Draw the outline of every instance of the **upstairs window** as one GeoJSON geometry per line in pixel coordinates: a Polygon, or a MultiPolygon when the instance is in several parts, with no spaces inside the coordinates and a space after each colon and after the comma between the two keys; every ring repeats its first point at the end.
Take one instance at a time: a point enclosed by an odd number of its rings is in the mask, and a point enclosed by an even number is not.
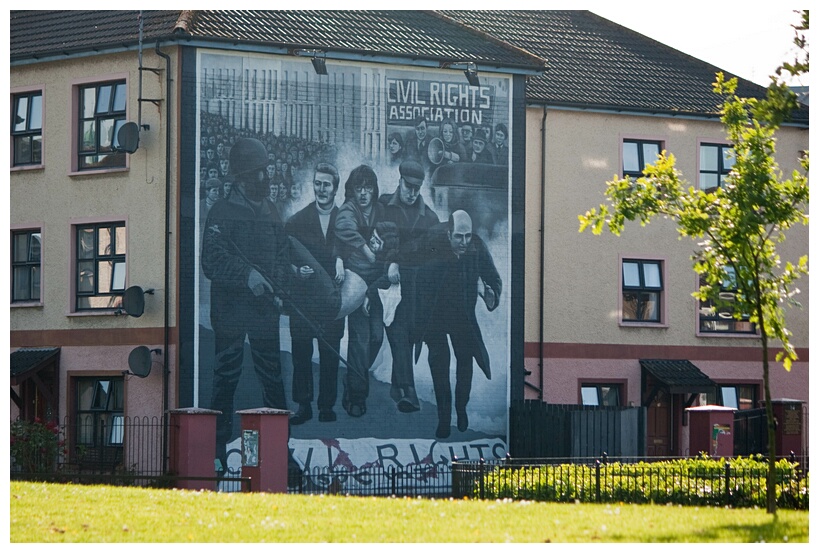
{"type": "Polygon", "coordinates": [[[82,225],[76,227],[76,300],[75,309],[79,311],[103,309],[116,309],[121,307],[122,295],[125,289],[126,273],[126,248],[125,223],[119,222],[82,225]]]}
{"type": "Polygon", "coordinates": [[[642,140],[628,139],[623,141],[623,178],[635,179],[643,176],[642,172],[646,165],[655,163],[662,149],[662,143],[658,141],[650,141],[642,140]]]}
{"type": "Polygon", "coordinates": [[[33,302],[40,302],[41,254],[41,230],[12,231],[12,242],[11,246],[12,256],[12,303],[33,302]]]}
{"type": "Polygon", "coordinates": [[[117,81],[101,84],[96,84],[79,87],[78,170],[85,170],[120,167],[125,167],[126,161],[125,152],[118,152],[117,133],[126,122],[126,81],[117,81]]]}
{"type": "Polygon", "coordinates": [[[734,154],[731,146],[723,144],[704,144],[700,144],[699,175],[699,189],[705,191],[710,191],[724,186],[726,177],[732,170],[734,163],[734,154]]]}
{"type": "Polygon", "coordinates": [[[658,261],[624,259],[622,263],[622,322],[642,322],[661,323],[661,303],[663,291],[662,262],[658,261]]]}
{"type": "Polygon", "coordinates": [[[42,90],[13,95],[12,105],[11,132],[13,151],[13,167],[42,164],[42,145],[43,105],[42,90]]]}
{"type": "MultiPolygon", "coordinates": [[[[734,304],[737,291],[736,275],[733,269],[729,267],[727,271],[728,275],[722,284],[716,300],[700,302],[699,307],[699,329],[701,333],[733,333],[756,334],[756,327],[749,320],[749,314],[742,314],[739,319],[735,318],[736,310],[734,304]]],[[[700,277],[700,286],[705,284],[705,277],[700,277]]]]}

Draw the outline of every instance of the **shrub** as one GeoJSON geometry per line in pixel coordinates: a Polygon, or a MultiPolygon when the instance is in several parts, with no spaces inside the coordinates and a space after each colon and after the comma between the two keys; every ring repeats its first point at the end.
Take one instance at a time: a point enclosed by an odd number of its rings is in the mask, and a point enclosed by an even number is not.
{"type": "MultiPolygon", "coordinates": [[[[702,457],[654,462],[620,463],[603,463],[598,466],[572,463],[544,465],[512,466],[487,466],[483,475],[483,498],[506,498],[564,502],[581,501],[585,502],[668,503],[687,505],[728,505],[738,507],[764,507],[766,503],[766,485],[767,461],[760,456],[739,457],[728,460],[702,457]]],[[[781,507],[806,510],[809,504],[808,477],[802,477],[797,464],[784,459],[776,462],[777,504],[781,507]]],[[[477,496],[480,482],[476,482],[475,491],[477,496]]]]}
{"type": "Polygon", "coordinates": [[[66,454],[64,441],[60,436],[60,430],[56,422],[50,421],[44,423],[37,417],[34,421],[18,420],[11,423],[10,436],[10,450],[12,465],[27,473],[50,473],[56,471],[57,463],[60,456],[66,454]]]}

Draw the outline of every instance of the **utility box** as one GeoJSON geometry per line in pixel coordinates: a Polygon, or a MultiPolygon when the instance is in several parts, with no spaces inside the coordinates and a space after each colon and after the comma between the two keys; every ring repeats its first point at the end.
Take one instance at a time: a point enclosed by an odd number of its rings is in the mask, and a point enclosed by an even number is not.
{"type": "Polygon", "coordinates": [[[217,484],[215,479],[216,475],[214,466],[216,433],[216,421],[219,411],[195,408],[169,410],[169,469],[171,473],[183,477],[196,477],[191,480],[181,479],[176,482],[176,487],[183,489],[202,489],[215,490],[217,484]]]}
{"type": "Polygon", "coordinates": [[[772,399],[771,401],[774,418],[776,422],[775,440],[777,457],[788,456],[791,451],[797,456],[802,456],[802,436],[804,427],[802,401],[793,399],[772,399]]]}
{"type": "Polygon", "coordinates": [[[286,493],[287,487],[289,424],[290,411],[270,408],[259,408],[237,411],[241,418],[242,456],[242,476],[250,477],[251,483],[250,487],[252,492],[263,492],[286,493]]]}
{"type": "Polygon", "coordinates": [[[733,408],[713,405],[686,408],[689,418],[689,450],[692,456],[702,453],[706,453],[711,457],[732,457],[734,453],[733,430],[733,408]]]}

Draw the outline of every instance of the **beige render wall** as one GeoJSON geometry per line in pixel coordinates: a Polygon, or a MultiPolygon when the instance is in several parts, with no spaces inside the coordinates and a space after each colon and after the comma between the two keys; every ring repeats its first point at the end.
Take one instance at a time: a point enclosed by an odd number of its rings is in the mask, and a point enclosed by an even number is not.
{"type": "MultiPolygon", "coordinates": [[[[150,130],[140,132],[139,149],[129,157],[129,170],[102,174],[70,176],[72,119],[72,83],[79,79],[128,74],[128,121],[137,122],[139,110],[139,64],[137,52],[87,57],[11,68],[10,88],[44,85],[44,169],[10,172],[11,225],[30,224],[43,226],[43,306],[11,309],[11,330],[38,330],[158,328],[164,326],[165,155],[166,103],[142,102],[141,122],[150,126],[150,130]],[[76,218],[121,218],[127,221],[127,286],[138,285],[144,289],[155,288],[155,294],[145,296],[146,310],[141,318],[100,315],[70,316],[71,221],[76,218]]],[[[142,66],[163,69],[159,74],[143,71],[142,94],[144,98],[165,98],[165,61],[154,53],[153,48],[145,48],[142,66]]],[[[172,239],[170,290],[175,290],[176,251],[172,239]]],[[[169,49],[172,73],[178,70],[175,49],[169,49]]],[[[171,209],[171,233],[176,236],[176,209],[171,209]]],[[[176,182],[171,185],[171,203],[176,206],[176,182]]],[[[175,325],[174,307],[175,299],[172,293],[170,324],[175,325]]],[[[173,166],[170,177],[175,180],[176,170],[173,166]]],[[[177,111],[175,99],[172,113],[177,111]]]]}
{"type": "MultiPolygon", "coordinates": [[[[606,233],[596,237],[588,230],[580,235],[578,215],[604,201],[605,182],[619,172],[622,138],[661,139],[677,159],[677,167],[689,183],[696,184],[698,140],[723,142],[725,134],[719,122],[657,117],[549,110],[546,117],[545,268],[543,281],[545,286],[543,338],[545,343],[575,343],[703,346],[756,346],[759,342],[746,338],[696,337],[696,306],[691,294],[698,284],[689,259],[695,245],[690,239],[678,240],[674,224],[659,218],[645,227],[629,223],[620,238],[606,233]],[[618,325],[619,255],[648,256],[666,260],[665,296],[668,306],[666,328],[625,328],[618,325]]],[[[542,107],[530,107],[527,114],[526,237],[526,285],[525,342],[536,345],[539,339],[540,212],[541,194],[541,140],[542,107]]],[[[808,148],[808,131],[783,127],[778,136],[777,160],[786,175],[796,168],[799,151],[808,148]]],[[[808,228],[799,226],[793,230],[789,239],[781,248],[783,262],[808,253],[808,228]]],[[[797,347],[808,347],[808,312],[806,308],[788,311],[788,326],[794,334],[793,341],[797,347]]],[[[802,279],[799,300],[807,307],[807,279],[802,279]]]]}

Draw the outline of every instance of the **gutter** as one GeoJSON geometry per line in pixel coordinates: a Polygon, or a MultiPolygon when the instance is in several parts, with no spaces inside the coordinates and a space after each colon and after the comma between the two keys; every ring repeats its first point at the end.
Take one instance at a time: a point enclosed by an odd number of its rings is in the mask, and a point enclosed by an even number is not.
{"type": "Polygon", "coordinates": [[[168,469],[169,404],[169,376],[170,372],[168,364],[170,294],[170,171],[171,163],[170,159],[171,149],[171,97],[170,56],[160,51],[159,41],[157,41],[155,50],[156,54],[164,59],[166,63],[166,107],[165,168],[165,232],[164,257],[165,264],[164,287],[164,354],[163,382],[163,467],[165,473],[168,469]]]}
{"type": "MultiPolygon", "coordinates": [[[[250,52],[294,57],[294,50],[319,50],[324,52],[324,59],[331,61],[347,61],[430,68],[446,69],[458,64],[464,64],[465,60],[456,60],[451,57],[431,56],[424,59],[412,54],[393,54],[385,52],[355,50],[311,44],[291,44],[287,45],[264,42],[241,41],[229,38],[196,38],[184,35],[183,27],[177,27],[174,35],[161,37],[156,40],[164,46],[184,46],[208,49],[221,49],[231,51],[250,52]]],[[[138,50],[138,45],[114,44],[93,49],[61,50],[11,59],[9,63],[11,67],[126,52],[138,50]]],[[[480,72],[536,76],[542,74],[544,68],[527,64],[506,64],[490,60],[470,59],[480,72]]]]}
{"type": "MultiPolygon", "coordinates": [[[[544,374],[544,333],[545,311],[544,305],[545,297],[545,287],[544,283],[545,273],[545,236],[546,176],[546,156],[545,152],[546,142],[546,129],[547,107],[542,105],[543,113],[541,124],[541,164],[540,187],[541,192],[540,219],[540,252],[539,285],[539,309],[538,370],[538,385],[533,384],[524,378],[524,385],[538,393],[538,400],[543,402],[544,374]]],[[[525,376],[532,375],[531,371],[525,370],[525,376]]]]}
{"type": "Polygon", "coordinates": [[[540,287],[539,308],[540,312],[539,321],[539,363],[538,398],[542,403],[543,399],[544,377],[544,332],[545,310],[544,306],[545,290],[545,237],[546,181],[546,156],[545,152],[546,144],[546,128],[547,108],[544,104],[541,126],[541,186],[540,249],[540,287]]]}

